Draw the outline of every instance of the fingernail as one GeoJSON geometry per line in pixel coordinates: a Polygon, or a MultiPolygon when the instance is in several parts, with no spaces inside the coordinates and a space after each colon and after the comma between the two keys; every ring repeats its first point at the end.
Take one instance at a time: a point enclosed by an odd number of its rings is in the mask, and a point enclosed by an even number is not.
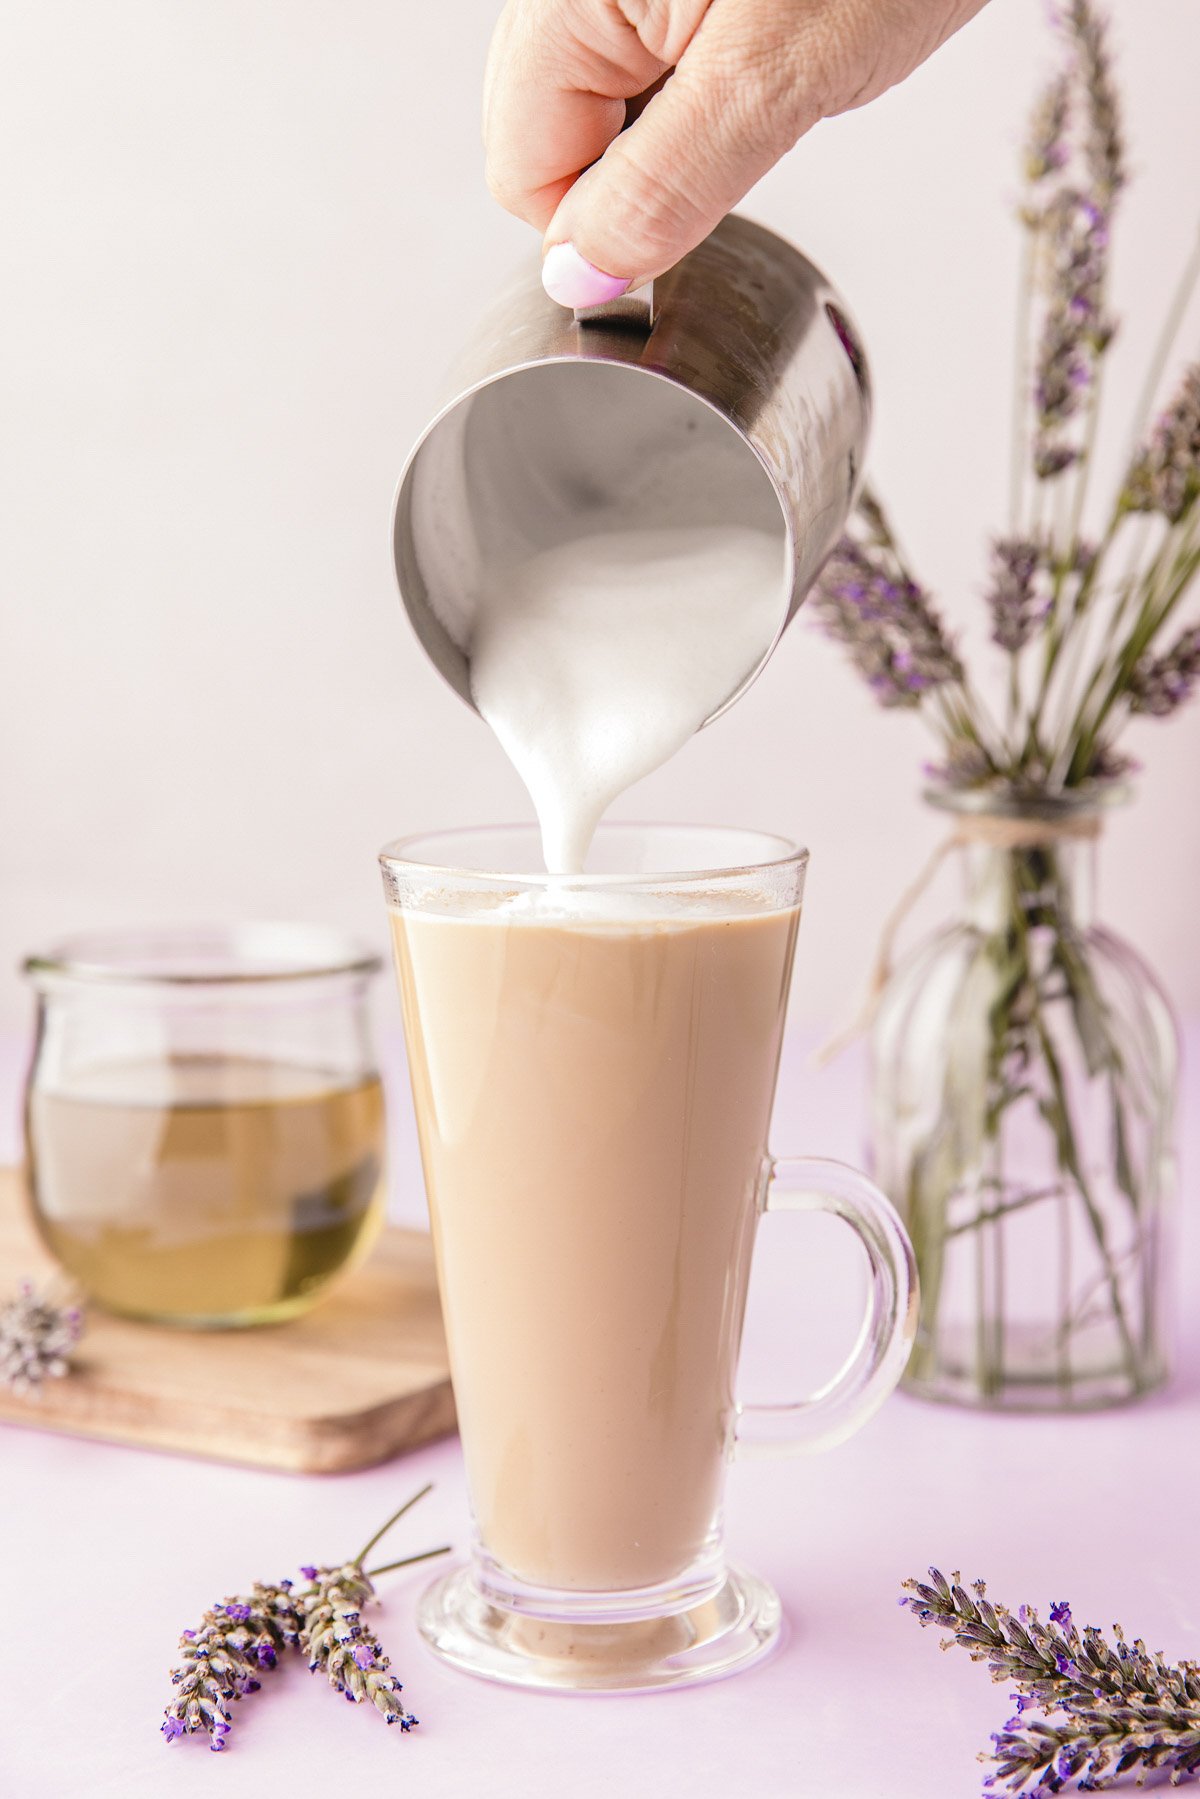
{"type": "Polygon", "coordinates": [[[561,306],[574,309],[588,308],[614,299],[625,293],[631,284],[628,279],[604,273],[581,255],[569,241],[553,245],[545,254],[542,265],[542,280],[546,293],[561,306]]]}

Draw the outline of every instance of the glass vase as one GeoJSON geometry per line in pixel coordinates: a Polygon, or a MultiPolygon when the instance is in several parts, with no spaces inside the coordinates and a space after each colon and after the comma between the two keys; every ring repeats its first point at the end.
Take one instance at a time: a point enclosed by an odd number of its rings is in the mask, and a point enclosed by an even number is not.
{"type": "Polygon", "coordinates": [[[1164,1214],[1173,1190],[1172,1122],[1178,1055],[1177,1029],[1163,991],[1139,954],[1093,919],[1094,865],[1104,806],[1116,795],[1029,803],[969,793],[930,796],[955,817],[951,838],[963,865],[966,896],[961,916],[912,953],[890,978],[875,1020],[872,1045],[872,1129],[876,1178],[896,1203],[915,1246],[922,1287],[921,1321],[903,1386],[921,1397],[999,1409],[1081,1410],[1129,1401],[1158,1387],[1166,1375],[1164,1214]]]}

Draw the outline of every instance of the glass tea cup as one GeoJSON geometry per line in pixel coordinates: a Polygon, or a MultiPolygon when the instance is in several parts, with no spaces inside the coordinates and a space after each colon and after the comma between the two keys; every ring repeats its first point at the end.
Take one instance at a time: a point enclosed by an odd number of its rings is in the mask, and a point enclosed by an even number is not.
{"type": "Polygon", "coordinates": [[[47,1247],[95,1303],[127,1317],[194,1327],[240,1326],[285,1320],[313,1306],[333,1279],[365,1255],[383,1222],[385,1106],[368,1027],[365,996],[381,963],[334,930],[293,924],[97,933],[71,939],[23,963],[37,995],[37,1034],[24,1102],[27,1176],[34,1221],[47,1247]]]}
{"type": "Polygon", "coordinates": [[[586,877],[531,874],[541,857],[536,829],[454,831],[390,845],[381,856],[475,1537],[470,1561],[439,1579],[420,1604],[419,1629],[450,1664],[503,1682],[548,1690],[636,1691],[709,1679],[747,1667],[770,1649],[781,1631],[780,1602],[765,1580],[725,1563],[720,1498],[731,1455],[823,1449],[856,1431],[897,1383],[916,1333],[917,1285],[911,1246],[889,1202],[862,1174],[828,1161],[772,1158],[767,1140],[807,855],[783,839],[747,831],[601,826],[586,877]],[[831,1212],[859,1235],[869,1267],[867,1312],[840,1373],[817,1394],[772,1405],[738,1404],[734,1389],[754,1238],[764,1211],[831,1212]]]}

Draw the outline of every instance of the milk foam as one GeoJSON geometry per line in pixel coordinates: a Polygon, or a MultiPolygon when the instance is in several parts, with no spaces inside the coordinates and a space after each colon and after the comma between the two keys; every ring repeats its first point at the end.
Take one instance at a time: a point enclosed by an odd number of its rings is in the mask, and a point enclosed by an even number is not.
{"type": "Polygon", "coordinates": [[[769,894],[751,888],[735,890],[695,888],[678,893],[648,892],[603,886],[579,887],[566,881],[504,895],[487,891],[465,894],[456,890],[427,894],[420,903],[396,909],[396,918],[413,917],[478,927],[528,926],[558,929],[579,928],[589,932],[638,932],[711,926],[716,918],[731,924],[789,908],[778,906],[769,894]]]}
{"type": "Polygon", "coordinates": [[[785,571],[781,536],[743,525],[614,530],[562,543],[495,572],[484,588],[470,648],[472,697],[523,779],[539,816],[546,868],[555,873],[581,871],[596,825],[614,799],[676,752],[755,669],[777,630],[785,571]]]}
{"type": "Polygon", "coordinates": [[[792,579],[781,508],[765,471],[731,425],[693,395],[630,367],[581,362],[542,367],[485,387],[441,427],[416,463],[414,502],[426,522],[428,599],[441,628],[467,659],[473,700],[517,768],[538,810],[548,871],[581,873],[596,823],[622,791],[663,763],[735,693],[763,662],[784,620],[792,579]],[[458,520],[455,530],[435,530],[434,520],[458,520]]]}

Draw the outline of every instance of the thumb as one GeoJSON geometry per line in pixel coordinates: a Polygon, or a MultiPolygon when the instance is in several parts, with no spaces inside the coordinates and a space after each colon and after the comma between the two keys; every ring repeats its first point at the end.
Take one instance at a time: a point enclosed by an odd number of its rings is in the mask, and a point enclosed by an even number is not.
{"type": "Polygon", "coordinates": [[[563,304],[582,306],[599,302],[667,270],[700,241],[821,115],[818,84],[802,78],[794,28],[786,29],[789,10],[774,0],[723,0],[709,9],[670,77],[637,118],[567,190],[546,229],[543,277],[548,293],[563,304]]]}

